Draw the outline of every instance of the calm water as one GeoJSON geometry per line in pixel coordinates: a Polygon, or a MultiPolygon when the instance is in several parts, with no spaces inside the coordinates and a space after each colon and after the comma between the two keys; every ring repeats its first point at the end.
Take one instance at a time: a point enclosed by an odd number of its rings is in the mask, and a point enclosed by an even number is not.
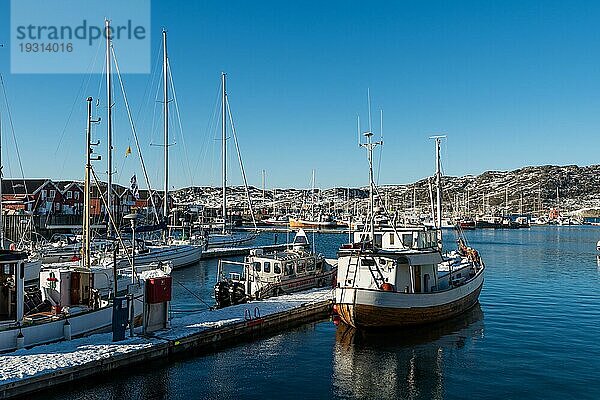
{"type": "MultiPolygon", "coordinates": [[[[170,399],[307,398],[389,398],[430,399],[497,398],[600,399],[600,271],[595,248],[600,235],[600,229],[591,227],[538,227],[527,230],[503,231],[490,230],[467,232],[469,243],[480,250],[488,268],[479,306],[463,317],[434,326],[397,333],[362,334],[327,321],[307,325],[299,329],[207,356],[184,359],[171,363],[137,367],[41,395],[38,399],[170,399]]],[[[175,273],[174,278],[209,303],[216,272],[216,261],[211,261],[175,273]]],[[[345,235],[316,235],[317,249],[332,257],[340,243],[346,240],[345,235]]],[[[205,306],[180,285],[176,283],[177,309],[199,309],[205,306]]],[[[260,238],[266,243],[274,240],[271,233],[260,238]]]]}

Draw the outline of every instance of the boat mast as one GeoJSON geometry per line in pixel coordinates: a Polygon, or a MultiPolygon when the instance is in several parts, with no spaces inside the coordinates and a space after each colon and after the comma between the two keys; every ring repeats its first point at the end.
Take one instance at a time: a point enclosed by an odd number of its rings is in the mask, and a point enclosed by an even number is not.
{"type": "MultiPolygon", "coordinates": [[[[111,58],[110,54],[111,48],[111,40],[110,21],[105,19],[106,54],[106,66],[107,88],[107,152],[108,150],[107,159],[107,213],[112,214],[112,208],[113,189],[112,182],[113,169],[112,162],[112,149],[113,151],[112,140],[112,90],[111,63],[111,58]]],[[[110,223],[108,220],[107,227],[107,236],[111,236],[112,228],[110,223]]]]}
{"type": "Polygon", "coordinates": [[[441,250],[442,244],[442,190],[441,185],[442,181],[441,168],[441,158],[440,154],[441,148],[441,140],[446,137],[442,135],[443,136],[432,136],[431,138],[435,140],[436,156],[436,207],[437,209],[436,224],[439,231],[438,245],[441,250]]]}
{"type": "Polygon", "coordinates": [[[163,211],[163,217],[168,225],[168,214],[169,210],[168,205],[168,188],[169,168],[168,149],[169,145],[168,138],[168,66],[167,43],[167,33],[164,28],[162,32],[163,46],[163,96],[164,134],[164,188],[163,211]]]}
{"type": "Polygon", "coordinates": [[[1,116],[0,119],[0,249],[4,251],[4,231],[3,212],[2,195],[3,197],[2,188],[2,148],[1,150],[2,144],[2,133],[1,116]]]}
{"type": "Polygon", "coordinates": [[[100,156],[91,157],[93,152],[92,147],[98,145],[98,142],[94,143],[91,142],[91,129],[92,123],[100,122],[98,120],[92,120],[92,97],[87,97],[87,116],[86,139],[86,160],[84,186],[84,205],[83,228],[84,241],[82,251],[84,267],[90,269],[91,265],[90,255],[91,243],[91,173],[92,167],[91,162],[94,160],[100,160],[100,156]]]}
{"type": "Polygon", "coordinates": [[[369,131],[363,134],[366,137],[367,141],[366,143],[361,143],[360,146],[366,148],[368,157],[369,169],[369,211],[370,227],[371,239],[374,246],[375,241],[374,212],[374,193],[375,187],[373,169],[373,149],[378,145],[383,145],[383,141],[374,142],[372,141],[373,133],[369,131]]]}
{"type": "Polygon", "coordinates": [[[315,171],[313,168],[312,172],[311,191],[311,216],[310,218],[314,220],[315,219],[314,206],[314,202],[315,182],[315,171]]]}
{"type": "Polygon", "coordinates": [[[227,183],[226,168],[226,103],[227,99],[226,88],[226,75],[223,71],[221,76],[222,80],[222,211],[223,219],[222,234],[226,234],[227,210],[226,187],[227,183]]]}

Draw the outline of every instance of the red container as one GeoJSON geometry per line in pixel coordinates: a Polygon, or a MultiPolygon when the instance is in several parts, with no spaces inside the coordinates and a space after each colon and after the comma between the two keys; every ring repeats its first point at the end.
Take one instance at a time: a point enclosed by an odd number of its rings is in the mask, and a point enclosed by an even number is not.
{"type": "Polygon", "coordinates": [[[146,302],[152,304],[163,303],[171,300],[172,284],[172,279],[169,275],[168,277],[151,278],[146,280],[146,302]]]}

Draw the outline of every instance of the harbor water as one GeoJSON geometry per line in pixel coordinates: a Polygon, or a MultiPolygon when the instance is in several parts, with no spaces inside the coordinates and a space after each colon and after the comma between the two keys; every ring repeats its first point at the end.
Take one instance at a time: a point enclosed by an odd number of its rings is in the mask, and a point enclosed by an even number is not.
{"type": "MultiPolygon", "coordinates": [[[[62,387],[31,397],[37,399],[251,399],[292,398],[315,399],[332,398],[467,399],[512,399],[533,398],[556,399],[600,399],[600,293],[600,262],[597,257],[596,243],[600,237],[600,228],[585,226],[565,227],[535,227],[519,230],[478,230],[465,233],[470,245],[478,249],[486,263],[486,278],[479,305],[462,317],[424,328],[390,332],[362,333],[325,321],[315,323],[259,341],[245,343],[217,353],[134,367],[104,376],[62,387]]],[[[213,304],[212,287],[216,278],[217,260],[207,260],[196,266],[174,272],[174,295],[173,310],[178,313],[193,312],[213,304]]],[[[333,258],[339,245],[348,239],[342,234],[315,234],[316,249],[333,258]]],[[[275,234],[263,233],[259,239],[260,244],[272,244],[275,234]]],[[[454,245],[453,233],[446,232],[445,242],[448,248],[454,245]]],[[[278,242],[284,241],[286,235],[279,233],[278,242]]]]}

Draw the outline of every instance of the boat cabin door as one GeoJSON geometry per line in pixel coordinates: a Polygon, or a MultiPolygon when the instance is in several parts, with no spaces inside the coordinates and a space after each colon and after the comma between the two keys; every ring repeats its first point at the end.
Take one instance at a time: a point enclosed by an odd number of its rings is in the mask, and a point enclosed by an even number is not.
{"type": "Polygon", "coordinates": [[[419,265],[415,265],[417,266],[413,266],[414,276],[415,293],[421,293],[422,289],[421,286],[421,266],[419,265]]]}
{"type": "Polygon", "coordinates": [[[24,261],[27,257],[27,254],[8,250],[0,250],[0,322],[5,321],[14,321],[18,322],[22,321],[24,313],[24,261]]]}

